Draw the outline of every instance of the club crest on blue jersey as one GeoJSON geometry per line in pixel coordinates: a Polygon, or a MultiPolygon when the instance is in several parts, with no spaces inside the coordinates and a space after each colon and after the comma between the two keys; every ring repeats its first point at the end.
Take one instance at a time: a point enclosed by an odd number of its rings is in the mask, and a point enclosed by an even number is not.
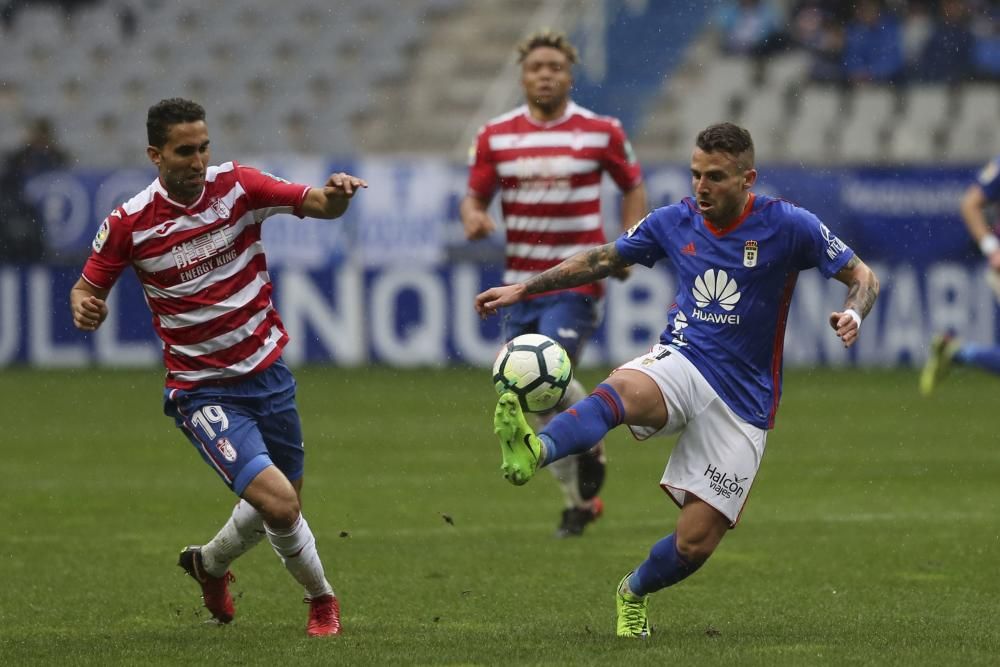
{"type": "Polygon", "coordinates": [[[216,446],[221,455],[230,463],[235,462],[237,458],[237,452],[227,437],[221,437],[216,442],[216,446]]]}
{"type": "Polygon", "coordinates": [[[744,253],[744,258],[743,263],[745,267],[752,268],[756,266],[758,254],[758,244],[756,240],[748,240],[745,242],[744,253]]]}

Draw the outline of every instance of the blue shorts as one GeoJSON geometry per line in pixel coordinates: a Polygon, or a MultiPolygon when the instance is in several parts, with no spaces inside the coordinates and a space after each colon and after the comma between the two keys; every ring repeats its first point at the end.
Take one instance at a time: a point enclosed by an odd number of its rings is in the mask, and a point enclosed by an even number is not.
{"type": "Polygon", "coordinates": [[[561,344],[566,350],[575,366],[584,344],[592,335],[602,320],[602,301],[589,296],[574,292],[561,292],[554,294],[526,300],[504,308],[502,312],[502,331],[504,340],[509,340],[519,335],[530,333],[538,333],[549,337],[561,344]]]}
{"type": "Polygon", "coordinates": [[[241,495],[247,486],[262,470],[273,464],[291,481],[301,478],[304,471],[304,454],[301,424],[295,401],[296,384],[291,370],[279,359],[265,370],[234,383],[201,387],[192,390],[166,389],[164,393],[164,413],[172,418],[205,460],[237,495],[241,495]]]}

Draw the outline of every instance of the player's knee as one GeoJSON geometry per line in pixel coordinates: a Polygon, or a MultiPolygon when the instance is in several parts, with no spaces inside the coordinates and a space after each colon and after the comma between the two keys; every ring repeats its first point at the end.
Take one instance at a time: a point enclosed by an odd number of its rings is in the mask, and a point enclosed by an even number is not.
{"type": "Polygon", "coordinates": [[[263,517],[266,524],[274,529],[284,529],[291,528],[298,519],[301,511],[300,504],[295,493],[289,494],[276,494],[266,499],[258,509],[263,517]]]}
{"type": "Polygon", "coordinates": [[[679,555],[686,561],[690,563],[699,565],[707,561],[719,543],[713,540],[705,539],[706,535],[693,535],[685,536],[678,534],[676,538],[676,548],[679,555]]]}

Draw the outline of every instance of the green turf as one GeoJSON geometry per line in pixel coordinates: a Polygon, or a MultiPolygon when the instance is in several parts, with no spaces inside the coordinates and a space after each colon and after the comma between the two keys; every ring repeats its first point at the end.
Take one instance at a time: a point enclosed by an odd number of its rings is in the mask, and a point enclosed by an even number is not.
{"type": "Polygon", "coordinates": [[[781,412],[741,525],[695,577],[650,599],[653,638],[642,643],[613,637],[614,586],[658,538],[670,532],[677,513],[657,485],[671,442],[636,443],[622,431],[611,436],[606,516],[580,540],[553,540],[559,494],[546,473],[519,489],[501,479],[499,451],[491,432],[494,398],[486,370],[408,371],[312,368],[298,371],[308,455],[304,506],[343,608],[344,636],[330,640],[307,640],[302,595],[265,544],[235,564],[238,617],[230,627],[207,626],[195,586],[174,564],[180,547],[208,540],[226,517],[233,498],[159,410],[159,372],[0,370],[2,490],[0,494],[0,664],[411,664],[692,665],[995,664],[1000,648],[996,616],[1000,594],[1000,446],[996,438],[998,378],[967,372],[951,378],[932,401],[918,398],[914,372],[789,372],[781,412]]]}

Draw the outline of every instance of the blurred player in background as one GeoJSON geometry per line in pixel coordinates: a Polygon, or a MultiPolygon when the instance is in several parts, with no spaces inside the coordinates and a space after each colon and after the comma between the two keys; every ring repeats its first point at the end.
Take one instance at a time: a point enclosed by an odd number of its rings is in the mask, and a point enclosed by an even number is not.
{"type": "Polygon", "coordinates": [[[235,611],[228,587],[230,563],[266,537],[291,574],[304,588],[310,607],[307,631],[311,637],[340,634],[339,605],[319,557],[312,531],[300,511],[304,456],[301,426],[295,400],[295,380],[280,355],[289,338],[271,301],[271,291],[260,228],[266,218],[277,213],[332,219],[341,216],[358,190],[368,185],[362,180],[344,173],[333,174],[321,188],[298,185],[232,161],[212,167],[204,108],[193,102],[173,97],[150,107],[147,120],[148,155],[159,171],[157,180],[105,218],[93,243],[93,251],[69,296],[75,326],[85,331],[95,331],[108,316],[107,295],[121,273],[131,265],[142,284],[157,335],[163,340],[166,375],[164,409],[208,463],[240,499],[219,533],[205,545],[185,548],[178,564],[201,585],[205,605],[219,623],[232,621],[235,611]]]}
{"type": "MultiPolygon", "coordinates": [[[[575,104],[570,98],[573,65],[577,62],[577,51],[562,33],[543,31],[530,36],[517,47],[526,104],[492,120],[482,127],[470,152],[469,190],[459,209],[467,240],[483,239],[493,233],[497,225],[486,211],[498,187],[506,230],[506,267],[504,283],[519,283],[586,248],[606,243],[600,209],[600,189],[603,173],[607,172],[623,193],[621,212],[622,230],[635,223],[648,209],[641,170],[618,119],[596,114],[575,104]]],[[[502,326],[505,341],[525,333],[541,333],[561,343],[575,364],[603,316],[603,285],[596,281],[532,297],[503,311],[502,326]]],[[[599,517],[604,507],[598,494],[604,481],[606,464],[602,442],[598,441],[591,450],[549,466],[563,490],[565,505],[556,536],[580,536],[586,525],[599,517]]],[[[558,409],[564,409],[587,395],[581,383],[574,379],[558,409]]],[[[623,280],[628,274],[624,267],[613,275],[623,280]]],[[[544,424],[554,413],[539,418],[544,424]]]]}
{"type": "Polygon", "coordinates": [[[698,135],[690,164],[694,197],[653,211],[614,242],[579,253],[550,270],[519,283],[488,289],[476,298],[476,310],[485,317],[535,294],[585,284],[636,263],[651,266],[660,259],[669,258],[678,276],[677,302],[668,309],[668,325],[650,352],[621,366],[586,398],[558,415],[536,436],[526,422],[513,393],[500,397],[493,422],[502,445],[504,477],[516,485],[527,483],[537,468],[587,449],[613,428],[626,423],[636,438],[680,434],[659,484],[681,509],[675,531],[654,545],[645,561],[621,580],[616,595],[618,636],[643,638],[649,634],[646,595],[684,580],[704,564],[729,529],[737,524],[763,456],[768,429],[772,429],[781,392],[783,338],[792,293],[799,272],[814,267],[849,286],[843,309],[829,315],[829,323],[846,347],[856,342],[862,321],[875,303],[879,287],[874,273],[813,214],[786,201],[751,193],[756,177],[753,142],[747,130],[725,123],[708,127],[698,135]]]}
{"type": "MultiPolygon", "coordinates": [[[[986,165],[980,172],[976,180],[966,189],[960,205],[961,216],[969,233],[987,260],[987,280],[1000,301],[1000,242],[987,218],[1000,203],[1000,155],[986,165]]],[[[919,379],[919,390],[925,396],[929,396],[941,380],[946,376],[953,365],[964,365],[976,367],[1000,375],[1000,346],[963,342],[949,333],[936,335],[932,341],[928,357],[919,379]]]]}

